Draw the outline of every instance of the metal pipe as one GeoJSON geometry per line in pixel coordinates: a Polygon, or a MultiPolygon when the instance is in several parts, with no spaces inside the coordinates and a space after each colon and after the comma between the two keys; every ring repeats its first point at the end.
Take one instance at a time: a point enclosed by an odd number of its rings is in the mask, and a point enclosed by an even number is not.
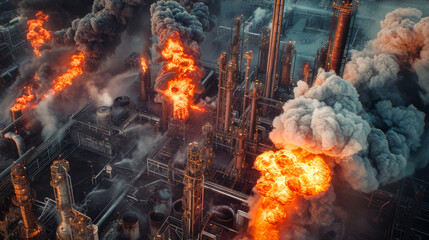
{"type": "Polygon", "coordinates": [[[17,134],[12,132],[7,132],[9,133],[4,134],[4,136],[6,139],[10,139],[14,141],[16,145],[18,153],[19,156],[21,157],[25,152],[25,144],[23,138],[17,134]]]}
{"type": "Polygon", "coordinates": [[[278,26],[276,40],[274,62],[271,85],[270,98],[273,98],[275,86],[276,86],[277,74],[278,57],[280,46],[281,29],[282,25],[284,11],[284,7],[285,1],[283,0],[280,7],[280,17],[278,21],[278,26]]]}

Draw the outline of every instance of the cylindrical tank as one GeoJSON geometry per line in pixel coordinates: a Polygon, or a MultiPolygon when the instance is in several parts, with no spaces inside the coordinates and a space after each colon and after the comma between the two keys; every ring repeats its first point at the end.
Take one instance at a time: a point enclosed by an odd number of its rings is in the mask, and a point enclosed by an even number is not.
{"type": "Polygon", "coordinates": [[[162,189],[158,191],[156,195],[156,204],[154,207],[155,211],[158,212],[162,212],[167,215],[169,215],[171,211],[172,207],[172,198],[171,200],[172,195],[171,191],[167,189],[162,189]]]}
{"type": "Polygon", "coordinates": [[[182,200],[180,199],[178,200],[176,200],[173,204],[173,216],[178,219],[181,219],[183,215],[183,213],[182,200]]]}
{"type": "Polygon", "coordinates": [[[70,239],[71,235],[71,230],[70,221],[73,217],[72,201],[71,192],[69,188],[71,184],[69,181],[67,172],[68,172],[70,168],[67,160],[62,159],[54,161],[51,167],[51,173],[52,179],[50,183],[54,190],[56,201],[57,210],[61,213],[61,222],[58,226],[57,231],[57,238],[66,240],[70,239]]]}
{"type": "Polygon", "coordinates": [[[224,205],[219,205],[221,206],[216,206],[214,210],[214,215],[213,219],[214,221],[223,225],[230,228],[233,228],[234,220],[234,211],[231,207],[224,205]]]}
{"type": "Polygon", "coordinates": [[[291,84],[291,80],[292,60],[294,52],[294,43],[290,42],[284,46],[282,54],[282,65],[281,72],[280,87],[285,88],[283,89],[288,89],[291,84]]]}
{"type": "Polygon", "coordinates": [[[115,98],[114,102],[114,106],[117,107],[128,107],[130,104],[130,98],[127,96],[120,96],[116,98],[115,98]]]}
{"type": "Polygon", "coordinates": [[[11,172],[11,181],[13,184],[16,196],[13,199],[13,203],[20,208],[23,222],[23,225],[20,230],[20,235],[21,239],[41,239],[42,229],[37,222],[34,216],[32,208],[32,199],[29,181],[26,174],[25,167],[21,162],[12,167],[11,172]]]}
{"type": "Polygon", "coordinates": [[[269,45],[270,37],[270,32],[268,28],[263,29],[260,34],[259,49],[259,63],[258,72],[264,73],[265,71],[266,73],[268,58],[269,45]]]}
{"type": "Polygon", "coordinates": [[[139,225],[139,219],[137,213],[133,212],[126,212],[122,218],[122,230],[125,236],[130,240],[136,240],[140,238],[139,225]]]}
{"type": "Polygon", "coordinates": [[[97,122],[98,124],[103,126],[107,126],[111,125],[112,117],[112,107],[110,106],[101,105],[103,106],[98,106],[96,111],[97,117],[97,122]]]}
{"type": "Polygon", "coordinates": [[[152,239],[156,234],[166,219],[167,216],[165,214],[158,212],[151,212],[149,215],[149,237],[152,239]]]}

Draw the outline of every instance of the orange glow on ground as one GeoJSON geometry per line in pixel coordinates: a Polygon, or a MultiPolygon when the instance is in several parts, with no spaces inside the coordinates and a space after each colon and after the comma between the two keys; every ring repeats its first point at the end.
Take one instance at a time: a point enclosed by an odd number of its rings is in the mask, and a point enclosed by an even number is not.
{"type": "Polygon", "coordinates": [[[313,196],[328,190],[330,186],[331,176],[330,170],[328,166],[320,156],[314,155],[304,152],[304,150],[298,151],[280,150],[276,152],[268,151],[258,156],[255,161],[254,166],[261,174],[256,186],[257,190],[261,197],[257,205],[257,209],[252,215],[252,220],[250,224],[252,237],[256,240],[274,240],[279,239],[279,235],[278,224],[283,222],[286,218],[286,213],[288,208],[293,207],[293,201],[299,195],[313,196]]]}
{"type": "Polygon", "coordinates": [[[48,20],[49,16],[47,14],[43,14],[40,10],[36,15],[36,19],[31,20],[27,21],[28,27],[27,39],[31,41],[30,42],[34,50],[34,52],[36,56],[40,56],[41,54],[40,50],[39,49],[45,42],[51,38],[51,36],[49,32],[43,27],[44,23],[48,20]]]}
{"type": "Polygon", "coordinates": [[[166,45],[161,54],[165,60],[165,71],[174,71],[177,73],[173,79],[169,80],[167,88],[159,91],[169,100],[173,102],[173,115],[175,119],[186,120],[189,116],[189,108],[197,110],[203,110],[191,104],[194,94],[195,86],[193,78],[197,72],[199,75],[201,71],[195,63],[194,58],[184,52],[183,44],[177,34],[172,34],[172,37],[168,39],[166,45]]]}

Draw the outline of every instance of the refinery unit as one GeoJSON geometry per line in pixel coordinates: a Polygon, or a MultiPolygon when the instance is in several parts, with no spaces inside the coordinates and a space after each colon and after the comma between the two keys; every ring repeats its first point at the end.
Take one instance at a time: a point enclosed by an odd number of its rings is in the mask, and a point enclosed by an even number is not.
{"type": "MultiPolygon", "coordinates": [[[[294,89],[300,79],[310,87],[315,83],[319,68],[342,77],[352,49],[361,50],[369,39],[364,30],[366,25],[377,24],[378,19],[367,12],[360,14],[360,7],[368,3],[382,5],[384,1],[368,0],[332,0],[310,1],[268,0],[238,0],[233,4],[243,12],[224,16],[201,44],[201,90],[192,95],[185,112],[171,99],[162,94],[170,89],[159,91],[158,80],[168,66],[155,59],[156,50],[128,51],[118,63],[127,71],[116,84],[129,84],[129,91],[118,92],[109,103],[102,103],[93,97],[79,102],[77,107],[57,110],[62,114],[55,130],[47,136],[37,108],[7,108],[10,119],[0,125],[0,239],[114,240],[119,239],[182,240],[204,240],[253,239],[246,230],[252,224],[252,202],[260,174],[254,166],[255,159],[265,152],[278,150],[270,138],[274,119],[283,113],[284,102],[294,99],[294,89]],[[254,12],[258,8],[266,9],[271,13],[259,19],[254,12]]],[[[367,193],[352,189],[339,176],[332,176],[332,183],[339,186],[335,193],[338,206],[342,208],[341,215],[335,215],[332,225],[337,230],[318,229],[316,239],[330,240],[351,239],[429,239],[429,199],[425,191],[429,180],[423,171],[367,193]]],[[[32,46],[24,37],[27,33],[25,23],[14,19],[0,27],[0,97],[6,96],[18,73],[19,67],[31,60],[32,46]]],[[[0,17],[16,16],[17,11],[5,11],[0,17]]],[[[163,36],[153,32],[153,38],[163,36]]]]}

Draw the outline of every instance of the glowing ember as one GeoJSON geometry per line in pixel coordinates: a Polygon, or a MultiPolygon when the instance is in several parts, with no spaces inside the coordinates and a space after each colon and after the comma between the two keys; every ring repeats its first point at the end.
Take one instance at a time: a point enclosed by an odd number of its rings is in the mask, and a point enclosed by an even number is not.
{"type": "Polygon", "coordinates": [[[279,239],[278,224],[284,221],[286,217],[286,211],[296,197],[300,195],[314,196],[329,189],[331,179],[330,170],[328,166],[320,156],[310,154],[303,151],[297,151],[282,150],[275,152],[271,151],[263,153],[256,158],[254,165],[256,169],[260,171],[261,175],[257,183],[256,187],[260,195],[262,196],[258,203],[257,210],[253,213],[251,225],[252,228],[251,233],[255,240],[272,240],[279,239]]]}
{"type": "Polygon", "coordinates": [[[82,74],[82,64],[84,60],[84,54],[81,52],[77,54],[72,56],[71,66],[67,71],[67,72],[60,76],[55,80],[55,83],[53,88],[54,92],[54,94],[62,91],[66,86],[71,85],[72,85],[73,80],[77,77],[82,74]]]}
{"type": "Polygon", "coordinates": [[[175,72],[174,77],[168,81],[167,89],[159,91],[173,103],[173,114],[175,119],[186,120],[189,116],[189,108],[191,107],[196,110],[201,110],[197,107],[190,104],[194,96],[195,85],[193,82],[193,78],[197,76],[201,77],[201,71],[195,63],[194,58],[184,52],[184,48],[178,34],[173,34],[172,37],[167,40],[165,47],[161,53],[166,63],[164,67],[166,71],[171,71],[175,72]]]}
{"type": "MultiPolygon", "coordinates": [[[[31,86],[27,86],[23,88],[25,93],[20,97],[16,99],[16,103],[11,107],[11,111],[15,112],[17,111],[26,109],[28,104],[35,99],[35,97],[33,93],[33,89],[31,86]]],[[[35,80],[39,80],[39,79],[36,74],[35,79],[35,80]]]]}
{"type": "Polygon", "coordinates": [[[40,50],[39,49],[45,42],[51,38],[51,36],[49,32],[44,28],[43,29],[43,24],[48,20],[49,16],[39,11],[36,15],[36,19],[27,21],[28,26],[29,26],[27,35],[27,39],[30,40],[32,46],[34,50],[34,52],[36,56],[40,56],[41,54],[40,50]]]}
{"type": "Polygon", "coordinates": [[[145,73],[147,71],[148,67],[147,62],[146,64],[146,60],[143,56],[141,59],[141,64],[142,72],[145,73]]]}

